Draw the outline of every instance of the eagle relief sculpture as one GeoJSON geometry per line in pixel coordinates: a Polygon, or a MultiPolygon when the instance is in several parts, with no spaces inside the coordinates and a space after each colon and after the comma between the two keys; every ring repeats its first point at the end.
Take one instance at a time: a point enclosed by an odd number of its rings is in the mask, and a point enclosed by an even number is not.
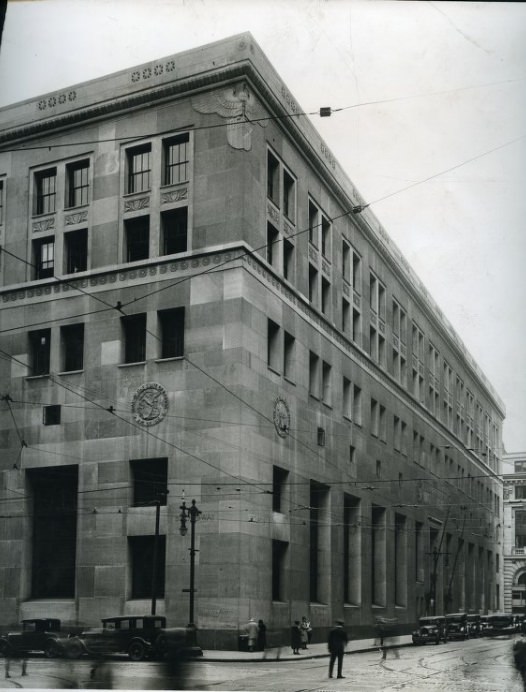
{"type": "Polygon", "coordinates": [[[192,106],[198,112],[204,114],[214,113],[226,119],[226,134],[229,145],[235,149],[241,149],[247,151],[251,150],[251,136],[253,129],[251,122],[255,122],[262,127],[267,127],[268,115],[249,88],[245,81],[238,84],[217,91],[200,94],[192,97],[192,106]]]}

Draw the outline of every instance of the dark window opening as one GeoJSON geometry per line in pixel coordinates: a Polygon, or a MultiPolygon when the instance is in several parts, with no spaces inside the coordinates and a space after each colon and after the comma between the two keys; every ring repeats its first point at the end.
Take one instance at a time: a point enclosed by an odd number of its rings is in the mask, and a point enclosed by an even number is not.
{"type": "Polygon", "coordinates": [[[4,213],[3,212],[4,208],[3,193],[4,185],[3,181],[0,180],[0,226],[3,222],[4,213]]]}
{"type": "Polygon", "coordinates": [[[284,212],[287,218],[293,222],[295,222],[295,182],[291,175],[284,169],[283,176],[283,202],[284,212]]]}
{"type": "Polygon", "coordinates": [[[130,466],[132,474],[133,490],[133,506],[140,506],[151,505],[159,501],[160,505],[166,505],[167,501],[167,471],[168,469],[167,458],[156,458],[152,459],[146,459],[130,460],[130,466]]]}
{"type": "Polygon", "coordinates": [[[31,594],[32,598],[73,598],[75,594],[75,577],[78,466],[63,466],[43,469],[31,469],[27,471],[32,498],[32,565],[31,594]]]}
{"type": "MultiPolygon", "coordinates": [[[[131,599],[144,599],[152,597],[153,570],[155,536],[128,536],[131,574],[131,599]]],[[[165,591],[165,569],[166,539],[165,535],[158,535],[157,562],[157,574],[155,594],[157,598],[163,598],[165,591]]]]}
{"type": "Polygon", "coordinates": [[[146,313],[136,315],[123,317],[121,319],[123,328],[124,344],[124,363],[144,362],[146,354],[146,313]]]}
{"type": "Polygon", "coordinates": [[[47,426],[52,425],[59,425],[61,421],[61,405],[49,405],[43,407],[43,424],[47,426]]]}
{"type": "Polygon", "coordinates": [[[180,183],[189,180],[189,134],[185,133],[163,141],[164,165],[163,184],[168,185],[180,183]]]}
{"type": "Polygon", "coordinates": [[[67,183],[68,187],[67,192],[67,206],[71,208],[88,204],[89,180],[89,161],[84,160],[82,161],[69,164],[66,168],[67,183]]]}
{"type": "Polygon", "coordinates": [[[275,266],[278,255],[279,232],[272,224],[268,223],[267,226],[267,261],[270,265],[275,266]]]}
{"type": "Polygon", "coordinates": [[[182,207],[161,213],[162,245],[162,251],[164,255],[186,252],[188,248],[188,207],[182,207]]]}
{"type": "Polygon", "coordinates": [[[330,259],[331,249],[330,222],[322,215],[321,229],[322,245],[322,252],[323,256],[330,259]]]}
{"type": "Polygon", "coordinates": [[[288,543],[277,540],[272,540],[272,601],[285,601],[284,584],[285,561],[288,547],[288,543]]]}
{"type": "Polygon", "coordinates": [[[182,357],[184,354],[184,331],[185,311],[184,307],[164,310],[158,312],[160,325],[161,339],[161,358],[169,358],[182,357]]]}
{"type": "Polygon", "coordinates": [[[39,172],[35,174],[36,191],[35,212],[37,214],[55,213],[56,207],[56,167],[48,170],[39,172]]]}
{"type": "Polygon", "coordinates": [[[269,319],[267,321],[267,366],[277,372],[279,372],[280,364],[280,327],[276,323],[269,319]]]}
{"type": "Polygon", "coordinates": [[[318,225],[318,211],[316,207],[313,203],[309,201],[308,211],[309,219],[309,241],[316,247],[318,247],[319,226],[318,225]]]}
{"type": "Polygon", "coordinates": [[[36,280],[49,278],[54,276],[54,237],[48,237],[33,241],[34,267],[34,275],[36,280]]]}
{"type": "Polygon", "coordinates": [[[125,221],[126,247],[126,262],[132,262],[149,258],[149,233],[150,221],[149,216],[143,216],[125,221]]]}
{"type": "Polygon", "coordinates": [[[127,192],[132,193],[150,190],[151,156],[151,148],[150,144],[131,149],[127,151],[128,172],[128,185],[127,192]]]}
{"type": "Polygon", "coordinates": [[[28,333],[30,356],[29,360],[30,376],[37,376],[49,374],[50,364],[50,347],[51,329],[44,329],[28,333]]]}
{"type": "Polygon", "coordinates": [[[316,306],[317,304],[318,282],[318,271],[314,266],[309,263],[309,299],[310,303],[316,306]]]}
{"type": "Polygon", "coordinates": [[[317,442],[318,446],[325,446],[325,429],[323,428],[318,427],[317,430],[317,442]]]}
{"type": "Polygon", "coordinates": [[[289,281],[294,281],[294,245],[289,240],[285,239],[283,242],[283,274],[285,279],[289,281]]]}
{"type": "Polygon", "coordinates": [[[87,229],[80,229],[80,230],[69,232],[65,234],[65,253],[66,273],[69,274],[87,270],[87,229]]]}
{"type": "Polygon", "coordinates": [[[279,161],[274,157],[269,150],[267,160],[267,196],[279,207],[279,161]]]}
{"type": "Polygon", "coordinates": [[[283,495],[288,475],[288,471],[276,466],[273,466],[273,470],[272,509],[275,512],[283,513],[283,495]]]}
{"type": "Polygon", "coordinates": [[[83,370],[84,337],[84,324],[76,324],[61,327],[62,353],[62,370],[65,372],[83,370]]]}

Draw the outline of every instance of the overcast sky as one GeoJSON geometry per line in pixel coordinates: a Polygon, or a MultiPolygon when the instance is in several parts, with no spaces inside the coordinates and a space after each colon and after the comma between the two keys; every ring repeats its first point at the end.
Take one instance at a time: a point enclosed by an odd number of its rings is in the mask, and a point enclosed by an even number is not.
{"type": "Polygon", "coordinates": [[[415,269],[505,403],[504,443],[508,452],[526,451],[526,367],[523,352],[526,335],[526,193],[526,5],[522,3],[384,2],[377,0],[72,0],[34,0],[30,2],[9,2],[0,53],[0,107],[245,31],[250,30],[300,105],[306,110],[355,106],[325,119],[311,118],[335,155],[381,222],[415,269]]]}

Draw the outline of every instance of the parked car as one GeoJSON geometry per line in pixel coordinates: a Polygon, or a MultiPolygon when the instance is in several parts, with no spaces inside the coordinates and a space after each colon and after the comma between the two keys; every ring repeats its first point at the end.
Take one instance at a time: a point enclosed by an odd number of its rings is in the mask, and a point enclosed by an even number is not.
{"type": "Polygon", "coordinates": [[[448,639],[467,639],[469,636],[467,617],[466,613],[454,613],[450,614],[446,614],[447,634],[448,639]]]}
{"type": "Polygon", "coordinates": [[[488,632],[488,615],[484,615],[480,617],[480,636],[486,636],[488,632]]]}
{"type": "Polygon", "coordinates": [[[439,644],[441,640],[447,641],[446,626],[446,620],[444,616],[430,616],[420,618],[418,622],[418,627],[412,634],[413,644],[418,645],[433,642],[431,643],[439,644]]]}
{"type": "Polygon", "coordinates": [[[515,624],[513,615],[508,613],[495,613],[488,616],[488,624],[486,634],[490,636],[506,635],[510,635],[516,632],[515,624]]]}
{"type": "Polygon", "coordinates": [[[53,618],[36,618],[22,620],[22,630],[17,632],[10,632],[0,637],[0,652],[5,656],[24,654],[31,652],[43,652],[48,658],[64,655],[65,650],[64,643],[69,635],[61,631],[61,620],[53,618]]]}
{"type": "Polygon", "coordinates": [[[472,638],[482,636],[481,616],[477,614],[467,614],[467,621],[469,637],[472,638]]]}
{"type": "Polygon", "coordinates": [[[140,661],[146,658],[169,658],[202,655],[202,651],[196,644],[196,631],[194,627],[167,628],[165,616],[119,616],[102,619],[102,627],[89,629],[79,635],[68,640],[67,649],[67,655],[72,658],[78,658],[84,654],[101,657],[119,653],[127,653],[130,659],[134,661],[140,661]]]}

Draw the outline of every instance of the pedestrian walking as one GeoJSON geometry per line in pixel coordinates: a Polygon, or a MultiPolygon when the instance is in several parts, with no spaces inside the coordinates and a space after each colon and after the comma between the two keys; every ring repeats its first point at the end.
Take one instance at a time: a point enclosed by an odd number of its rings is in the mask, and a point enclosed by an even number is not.
{"type": "Polygon", "coordinates": [[[348,637],[344,627],[344,620],[337,620],[334,628],[329,632],[328,641],[328,648],[330,653],[329,672],[329,678],[333,677],[334,664],[337,659],[337,678],[344,678],[342,672],[344,651],[348,641],[348,637]]]}
{"type": "Polygon", "coordinates": [[[245,628],[247,632],[248,636],[248,650],[253,651],[255,650],[258,633],[258,625],[254,618],[250,618],[250,619],[245,628]]]}
{"type": "Polygon", "coordinates": [[[263,620],[259,618],[258,622],[257,639],[257,649],[260,651],[265,651],[266,647],[266,626],[263,620]]]}
{"type": "Polygon", "coordinates": [[[380,643],[380,650],[382,653],[382,660],[386,660],[387,656],[387,650],[390,649],[393,653],[396,659],[400,658],[399,652],[397,646],[397,638],[395,635],[395,631],[398,620],[395,618],[376,617],[376,627],[377,633],[380,643]]]}
{"type": "Polygon", "coordinates": [[[291,647],[294,655],[299,655],[299,649],[302,643],[301,636],[300,621],[295,620],[291,628],[291,647]]]}
{"type": "Polygon", "coordinates": [[[310,641],[312,630],[311,625],[309,621],[306,616],[302,616],[302,619],[300,624],[302,645],[302,649],[307,649],[307,645],[310,641]]]}

